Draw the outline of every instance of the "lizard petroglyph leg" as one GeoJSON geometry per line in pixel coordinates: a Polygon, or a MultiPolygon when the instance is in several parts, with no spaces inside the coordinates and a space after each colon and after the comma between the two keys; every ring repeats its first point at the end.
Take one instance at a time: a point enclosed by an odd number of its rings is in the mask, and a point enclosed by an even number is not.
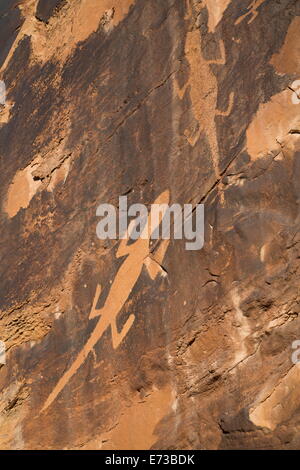
{"type": "Polygon", "coordinates": [[[135,315],[131,314],[127,320],[120,333],[118,332],[116,323],[116,319],[114,319],[111,323],[112,338],[113,348],[117,349],[131,328],[135,320],[135,315]]]}
{"type": "Polygon", "coordinates": [[[257,10],[266,0],[255,0],[249,5],[248,9],[249,11],[240,17],[236,20],[235,25],[237,25],[241,23],[244,19],[250,16],[251,16],[248,22],[248,24],[252,23],[255,20],[259,13],[257,10]]]}
{"type": "Polygon", "coordinates": [[[96,290],[95,296],[93,302],[93,303],[89,317],[89,319],[95,318],[96,317],[100,315],[101,309],[96,309],[97,304],[100,297],[101,293],[102,290],[101,285],[98,284],[96,290]]]}

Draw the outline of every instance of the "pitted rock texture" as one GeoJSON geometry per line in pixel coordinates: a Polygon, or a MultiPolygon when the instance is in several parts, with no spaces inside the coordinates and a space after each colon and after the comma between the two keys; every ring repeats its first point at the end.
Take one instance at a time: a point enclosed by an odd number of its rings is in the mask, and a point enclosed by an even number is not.
{"type": "Polygon", "coordinates": [[[0,340],[6,344],[6,364],[0,367],[0,449],[294,449],[300,447],[300,422],[299,367],[291,361],[293,341],[300,339],[300,271],[300,209],[300,2],[296,0],[18,0],[4,0],[0,7],[0,76],[7,88],[6,104],[0,107],[0,231],[0,340]],[[205,243],[202,250],[186,251],[184,239],[149,245],[141,240],[129,246],[118,240],[100,241],[96,235],[96,209],[100,203],[118,204],[119,195],[127,195],[129,203],[151,204],[158,200],[205,205],[205,243]]]}

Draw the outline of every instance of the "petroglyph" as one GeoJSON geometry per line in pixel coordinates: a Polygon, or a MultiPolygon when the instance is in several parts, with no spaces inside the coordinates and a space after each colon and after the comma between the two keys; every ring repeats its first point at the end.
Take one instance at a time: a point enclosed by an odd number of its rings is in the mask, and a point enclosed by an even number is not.
{"type": "MultiPolygon", "coordinates": [[[[100,309],[96,309],[102,289],[100,285],[97,286],[89,318],[101,317],[100,318],[91,335],[71,366],[63,375],[47,399],[41,411],[45,411],[52,403],[85,361],[103,335],[107,328],[111,327],[113,349],[117,349],[132,327],[135,320],[135,315],[131,313],[120,333],[117,327],[117,319],[118,315],[125,304],[140,275],[145,263],[152,281],[156,278],[160,272],[157,266],[158,261],[162,261],[169,245],[169,240],[164,240],[162,245],[154,257],[152,266],[150,252],[150,237],[157,226],[151,226],[151,216],[149,216],[148,222],[149,230],[146,225],[147,235],[143,232],[141,236],[135,243],[128,245],[130,231],[133,229],[134,220],[130,225],[127,234],[127,238],[121,241],[116,256],[118,258],[125,256],[127,257],[119,269],[112,284],[104,306],[100,309]]],[[[154,204],[169,204],[169,192],[165,191],[157,199],[154,204]]],[[[160,217],[157,222],[161,222],[160,217]]]]}
{"type": "Polygon", "coordinates": [[[229,116],[232,110],[234,101],[234,92],[230,93],[228,108],[225,112],[217,110],[218,88],[218,83],[216,78],[210,67],[211,64],[225,65],[226,61],[225,54],[225,49],[223,41],[219,43],[221,59],[204,60],[201,47],[201,40],[199,31],[197,29],[187,33],[185,45],[185,55],[189,65],[189,79],[181,89],[175,80],[175,90],[181,101],[189,88],[190,97],[194,116],[198,123],[198,130],[186,130],[185,134],[190,145],[194,147],[197,143],[202,132],[204,132],[208,140],[212,156],[212,161],[215,174],[218,179],[220,177],[219,158],[219,147],[217,133],[217,129],[215,120],[216,116],[229,116]]]}
{"type": "Polygon", "coordinates": [[[248,10],[248,12],[240,17],[238,19],[235,23],[235,25],[237,25],[241,23],[245,18],[248,18],[248,24],[252,23],[258,15],[259,14],[258,9],[261,5],[267,1],[268,0],[255,0],[249,5],[248,10]]]}

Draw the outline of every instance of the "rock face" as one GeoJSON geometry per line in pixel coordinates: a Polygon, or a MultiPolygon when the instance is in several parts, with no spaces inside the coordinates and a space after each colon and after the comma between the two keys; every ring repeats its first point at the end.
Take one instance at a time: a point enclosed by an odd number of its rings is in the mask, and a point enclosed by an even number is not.
{"type": "Polygon", "coordinates": [[[6,363],[0,369],[0,448],[7,449],[181,449],[300,448],[300,371],[291,359],[293,341],[300,339],[299,298],[300,220],[300,2],[296,0],[22,0],[2,0],[0,8],[0,78],[6,84],[6,103],[0,107],[1,208],[0,339],[6,345],[6,363]],[[140,240],[130,246],[119,240],[100,241],[96,235],[96,209],[100,203],[118,204],[119,195],[127,195],[129,203],[151,204],[169,193],[171,203],[205,204],[205,243],[202,250],[186,251],[184,239],[145,246],[140,240]]]}

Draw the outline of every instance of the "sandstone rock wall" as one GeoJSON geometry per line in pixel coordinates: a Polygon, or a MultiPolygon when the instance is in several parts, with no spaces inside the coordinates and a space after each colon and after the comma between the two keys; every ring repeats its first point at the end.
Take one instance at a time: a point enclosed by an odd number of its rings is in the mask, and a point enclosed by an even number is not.
{"type": "Polygon", "coordinates": [[[300,448],[299,367],[291,362],[293,340],[300,339],[299,298],[300,218],[300,0],[2,0],[0,8],[0,76],[7,88],[6,104],[0,107],[0,280],[0,340],[6,344],[6,364],[0,368],[0,449],[181,449],[300,448]],[[96,208],[101,202],[117,205],[119,196],[127,194],[130,203],[152,204],[161,195],[170,193],[170,202],[205,204],[205,244],[201,251],[186,251],[184,239],[151,245],[147,251],[141,242],[129,249],[117,240],[100,241],[96,236],[96,208]]]}

